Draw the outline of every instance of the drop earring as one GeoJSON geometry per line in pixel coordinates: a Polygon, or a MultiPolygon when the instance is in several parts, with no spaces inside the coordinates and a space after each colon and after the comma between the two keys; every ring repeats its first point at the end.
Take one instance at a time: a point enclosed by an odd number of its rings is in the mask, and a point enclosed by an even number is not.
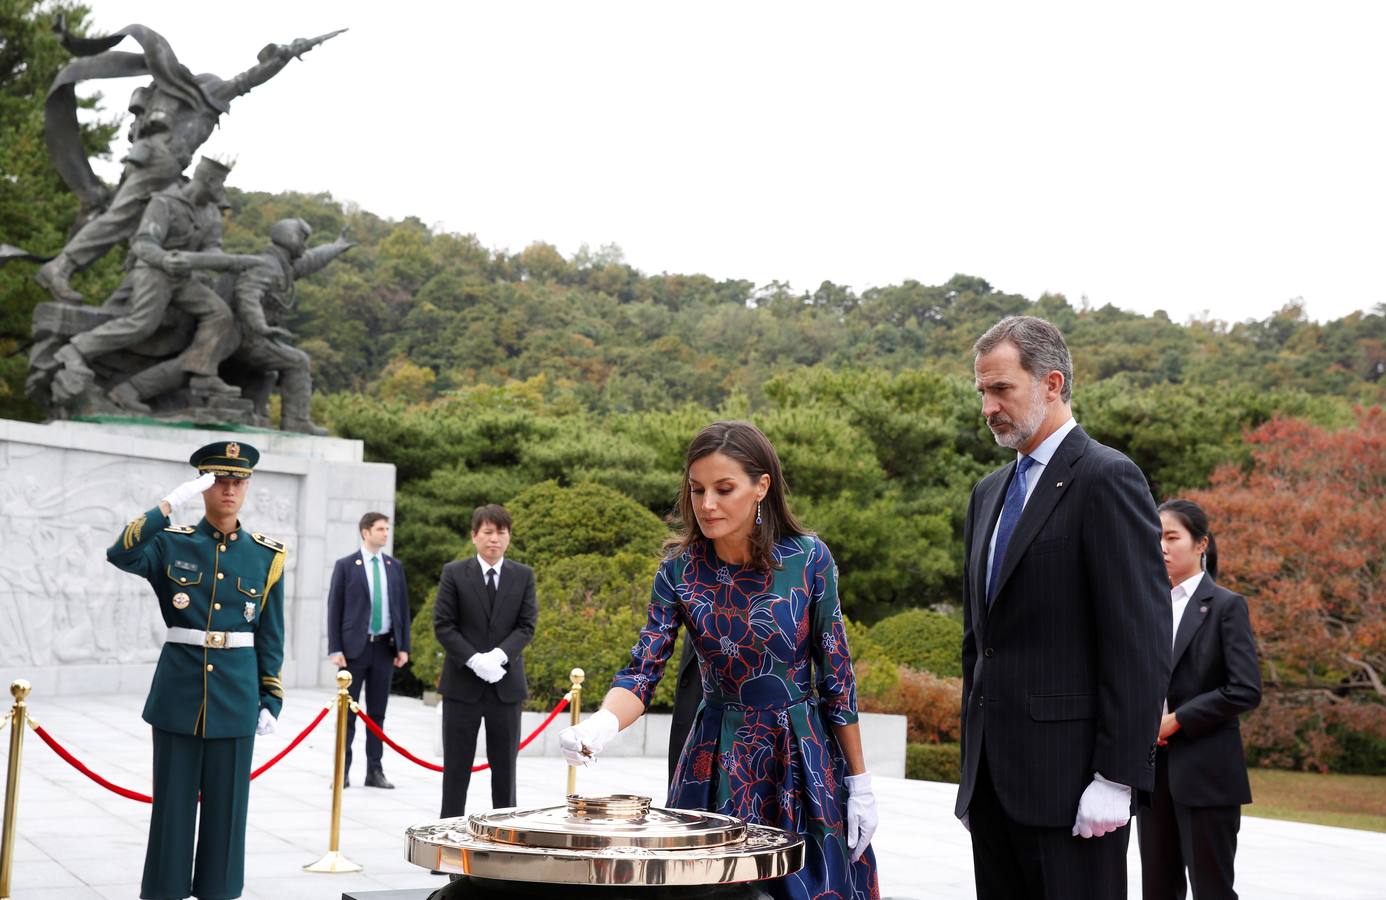
{"type": "Polygon", "coordinates": [[[761,514],[761,502],[758,500],[756,510],[755,525],[759,526],[763,522],[761,514]]]}

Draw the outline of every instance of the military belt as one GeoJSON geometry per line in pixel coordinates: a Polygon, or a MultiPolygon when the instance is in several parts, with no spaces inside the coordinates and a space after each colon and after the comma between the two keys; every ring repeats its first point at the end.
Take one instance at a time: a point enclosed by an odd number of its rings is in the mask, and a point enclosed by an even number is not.
{"type": "Polygon", "coordinates": [[[180,627],[168,627],[166,642],[187,644],[214,649],[254,647],[254,633],[249,631],[209,631],[180,627]]]}

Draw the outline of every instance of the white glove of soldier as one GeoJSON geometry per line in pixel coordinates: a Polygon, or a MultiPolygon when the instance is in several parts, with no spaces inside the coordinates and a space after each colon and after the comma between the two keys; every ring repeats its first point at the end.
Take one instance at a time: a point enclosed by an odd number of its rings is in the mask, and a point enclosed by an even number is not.
{"type": "Polygon", "coordinates": [[[852,849],[851,862],[857,861],[865,851],[876,830],[879,821],[875,798],[871,786],[871,778],[869,772],[853,776],[846,776],[845,781],[848,792],[848,798],[846,824],[846,839],[848,847],[852,849]]]}
{"type": "Polygon", "coordinates": [[[504,674],[504,667],[508,664],[509,660],[505,651],[501,648],[497,647],[487,653],[481,655],[489,659],[494,668],[504,674]]]}
{"type": "Polygon", "coordinates": [[[595,763],[596,756],[610,740],[620,732],[620,722],[614,714],[603,708],[599,710],[580,724],[566,728],[559,734],[561,752],[568,765],[577,766],[589,766],[595,763]]]}
{"type": "Polygon", "coordinates": [[[466,665],[480,678],[488,683],[495,683],[504,677],[505,671],[503,666],[494,664],[489,654],[477,653],[467,660],[466,665]]]}
{"type": "Polygon", "coordinates": [[[1099,837],[1127,825],[1130,819],[1131,801],[1131,790],[1129,786],[1109,781],[1096,772],[1094,778],[1081,796],[1072,835],[1086,838],[1099,837]]]}
{"type": "Polygon", "coordinates": [[[161,503],[167,502],[171,509],[176,508],[212,487],[215,482],[215,477],[211,472],[201,474],[198,478],[179,485],[170,491],[168,495],[161,499],[161,503]]]}
{"type": "Polygon", "coordinates": [[[260,708],[256,731],[256,735],[265,735],[274,733],[276,729],[276,719],[266,708],[260,708]]]}

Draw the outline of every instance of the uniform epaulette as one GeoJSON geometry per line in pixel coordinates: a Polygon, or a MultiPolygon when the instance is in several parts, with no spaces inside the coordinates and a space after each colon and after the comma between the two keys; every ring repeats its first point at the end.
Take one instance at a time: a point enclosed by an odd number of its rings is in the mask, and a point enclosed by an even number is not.
{"type": "Polygon", "coordinates": [[[273,550],[281,552],[286,552],[286,547],[284,544],[274,540],[260,533],[256,532],[251,535],[256,542],[273,550]]]}
{"type": "Polygon", "coordinates": [[[164,531],[182,534],[193,534],[196,530],[195,526],[179,525],[174,525],[170,524],[163,529],[164,531]]]}

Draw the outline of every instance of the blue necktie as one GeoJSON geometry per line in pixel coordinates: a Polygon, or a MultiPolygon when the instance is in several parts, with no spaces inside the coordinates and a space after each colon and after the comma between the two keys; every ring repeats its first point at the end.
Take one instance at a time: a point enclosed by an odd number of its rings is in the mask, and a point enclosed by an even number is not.
{"type": "Polygon", "coordinates": [[[987,604],[989,608],[995,596],[1008,543],[1022,513],[1026,494],[1026,473],[1034,462],[1032,457],[1022,455],[1018,463],[1015,474],[1007,490],[997,528],[994,553],[987,588],[987,604]]]}

